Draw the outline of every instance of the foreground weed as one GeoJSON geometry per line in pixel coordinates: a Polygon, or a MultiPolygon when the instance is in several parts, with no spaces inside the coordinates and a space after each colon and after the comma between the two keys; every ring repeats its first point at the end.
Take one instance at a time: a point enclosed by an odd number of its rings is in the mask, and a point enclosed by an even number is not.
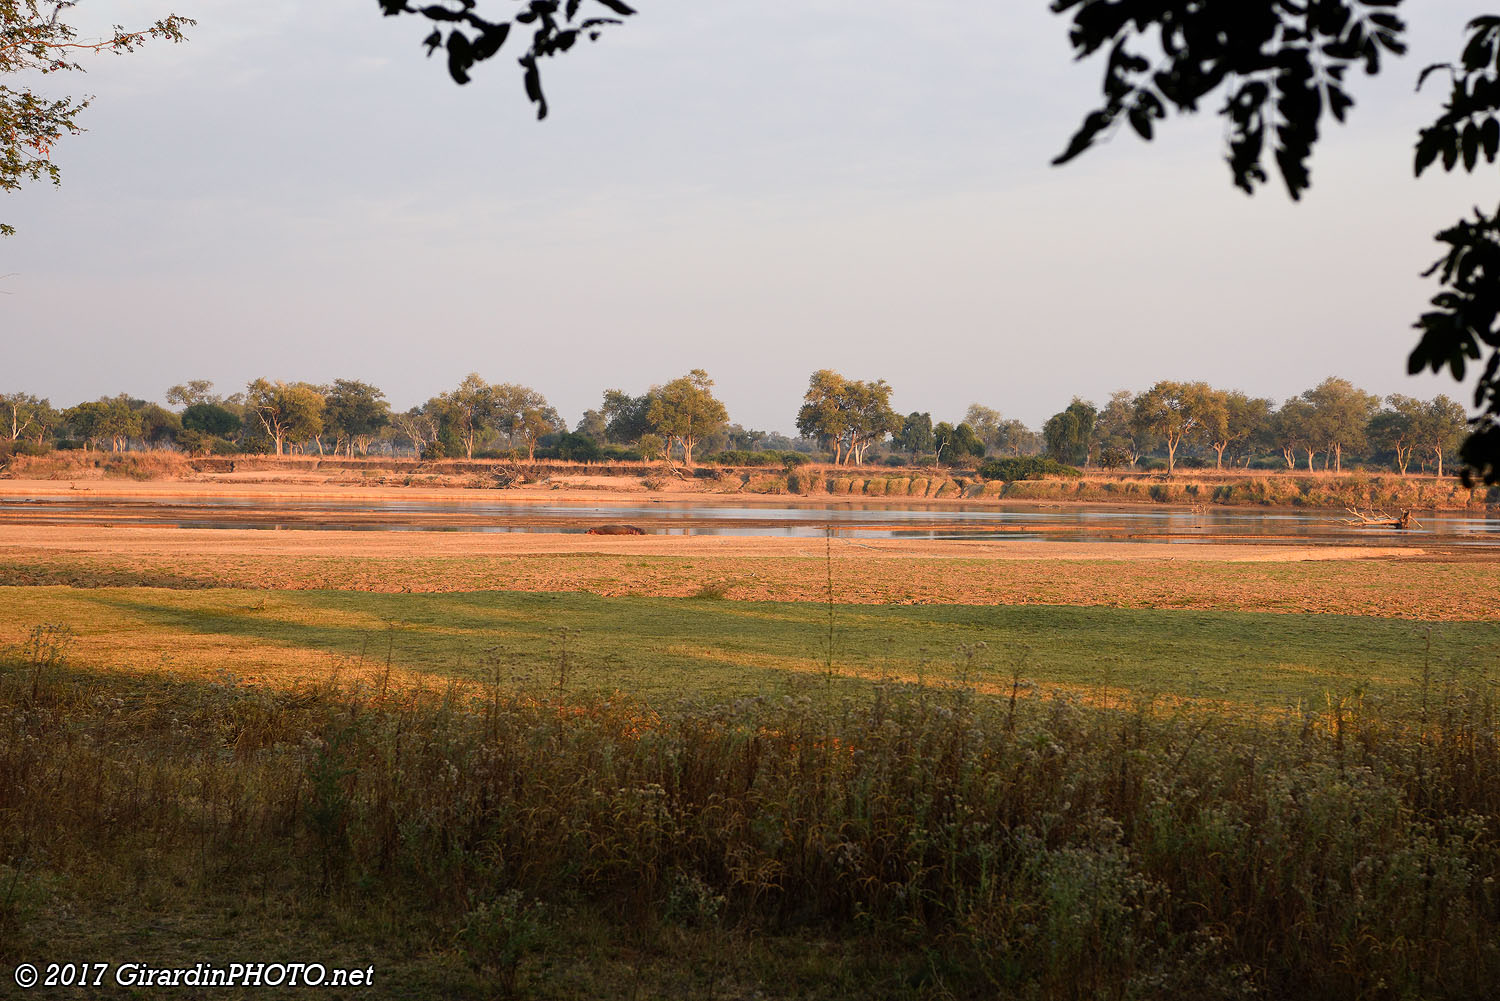
{"type": "Polygon", "coordinates": [[[478,973],[493,980],[501,997],[509,998],[517,995],[523,961],[545,947],[551,934],[546,907],[538,900],[527,901],[521,891],[511,890],[493,898],[476,902],[465,916],[458,931],[457,942],[468,964],[478,973]]]}
{"type": "Polygon", "coordinates": [[[76,640],[76,636],[72,628],[65,624],[52,623],[33,626],[22,648],[30,675],[30,693],[33,700],[37,699],[44,676],[65,662],[69,650],[76,640]]]}

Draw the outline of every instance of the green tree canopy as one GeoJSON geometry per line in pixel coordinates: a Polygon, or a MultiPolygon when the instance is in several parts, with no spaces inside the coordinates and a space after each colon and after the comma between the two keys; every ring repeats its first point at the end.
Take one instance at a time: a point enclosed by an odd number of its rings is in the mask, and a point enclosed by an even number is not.
{"type": "Polygon", "coordinates": [[[1098,412],[1093,404],[1076,397],[1066,409],[1054,415],[1045,422],[1042,433],[1049,454],[1057,461],[1073,465],[1086,465],[1095,442],[1095,428],[1098,412]]]}
{"type": "Polygon", "coordinates": [[[895,444],[897,448],[914,456],[933,453],[936,448],[933,425],[930,414],[923,412],[913,412],[904,418],[902,426],[896,437],[895,444]]]}
{"type": "Polygon", "coordinates": [[[655,432],[681,449],[684,463],[691,466],[693,451],[699,441],[723,430],[728,420],[726,408],[711,393],[713,382],[703,369],[694,369],[688,374],[652,390],[647,418],[655,432]]]}
{"type": "Polygon", "coordinates": [[[1310,406],[1307,434],[1331,458],[1334,471],[1341,471],[1344,448],[1357,449],[1364,447],[1366,429],[1379,404],[1379,397],[1359,389],[1347,380],[1331,377],[1301,395],[1310,406]]]}
{"type": "Polygon", "coordinates": [[[340,379],[322,389],[325,401],[324,418],[324,429],[335,436],[335,453],[344,448],[351,457],[357,447],[361,454],[366,454],[370,444],[381,429],[390,423],[390,408],[381,389],[361,381],[340,379]]]}
{"type": "Polygon", "coordinates": [[[567,432],[566,424],[541,393],[529,387],[513,384],[503,384],[493,387],[493,402],[491,410],[491,419],[496,430],[505,436],[513,448],[518,441],[525,444],[529,459],[534,459],[537,440],[548,434],[567,432]]]}
{"type": "Polygon", "coordinates": [[[129,398],[121,396],[83,403],[68,409],[63,416],[67,425],[74,434],[85,441],[98,445],[105,441],[110,442],[112,452],[123,452],[130,438],[138,436],[141,432],[141,419],[139,414],[131,408],[129,398]]]}
{"type": "Polygon", "coordinates": [[[1183,443],[1203,434],[1205,427],[1216,427],[1223,414],[1222,401],[1205,382],[1178,382],[1163,380],[1137,398],[1135,405],[1135,424],[1141,429],[1162,439],[1167,448],[1168,476],[1175,471],[1176,452],[1183,443]]]}
{"type": "Polygon", "coordinates": [[[323,425],[324,398],[317,387],[304,382],[288,383],[260,378],[248,384],[246,395],[246,408],[259,423],[274,446],[275,455],[283,455],[288,443],[305,442],[322,433],[323,425]]]}
{"type": "Polygon", "coordinates": [[[813,373],[796,419],[796,427],[803,435],[829,443],[834,448],[836,464],[860,463],[868,447],[902,430],[903,420],[891,407],[889,401],[892,389],[883,379],[870,382],[847,379],[833,370],[824,369],[813,373]]]}

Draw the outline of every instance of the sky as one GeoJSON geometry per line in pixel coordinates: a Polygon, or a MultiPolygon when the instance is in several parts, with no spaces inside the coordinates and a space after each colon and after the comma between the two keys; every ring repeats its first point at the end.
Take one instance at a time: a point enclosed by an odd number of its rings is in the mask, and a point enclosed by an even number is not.
{"type": "Polygon", "coordinates": [[[462,89],[420,47],[429,25],[418,18],[381,18],[375,1],[83,0],[73,21],[94,37],[173,12],[196,19],[189,42],[89,60],[87,74],[54,74],[36,82],[44,94],[93,94],[83,133],[53,150],[64,181],[0,196],[0,217],[19,231],[0,243],[0,392],[31,391],[61,406],[120,392],[161,401],[169,385],[205,377],[227,395],[254,378],[371,381],[401,410],[453,387],[468,373],[539,388],[571,423],[612,387],[638,394],[698,367],[708,371],[734,422],[789,433],[810,373],[823,367],[893,385],[893,407],[955,421],[975,402],[1036,426],[1077,396],[1102,404],[1115,389],[1143,390],[1159,379],[1198,379],[1282,401],[1335,374],[1378,394],[1470,395],[1450,378],[1404,374],[1415,321],[1437,286],[1420,275],[1439,254],[1432,234],[1496,197],[1493,174],[1411,177],[1412,143],[1442,102],[1441,81],[1414,92],[1420,67],[1458,56],[1464,23],[1490,5],[1437,0],[1409,4],[1411,54],[1356,84],[1350,125],[1328,128],[1313,159],[1313,189],[1295,204],[1274,184],[1250,199],[1231,185],[1217,115],[1169,120],[1149,145],[1124,132],[1061,169],[1048,165],[1098,98],[1102,65],[1072,61],[1065,24],[1045,3],[864,0],[639,0],[636,18],[544,67],[551,116],[537,123],[512,59],[482,63],[462,89]]]}

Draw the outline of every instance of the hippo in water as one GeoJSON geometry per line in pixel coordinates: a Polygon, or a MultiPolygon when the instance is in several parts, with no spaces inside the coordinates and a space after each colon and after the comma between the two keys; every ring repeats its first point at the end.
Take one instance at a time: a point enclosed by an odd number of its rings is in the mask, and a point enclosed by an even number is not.
{"type": "Polygon", "coordinates": [[[646,535],[645,531],[638,527],[630,525],[613,524],[593,527],[587,530],[586,534],[593,535],[646,535]]]}

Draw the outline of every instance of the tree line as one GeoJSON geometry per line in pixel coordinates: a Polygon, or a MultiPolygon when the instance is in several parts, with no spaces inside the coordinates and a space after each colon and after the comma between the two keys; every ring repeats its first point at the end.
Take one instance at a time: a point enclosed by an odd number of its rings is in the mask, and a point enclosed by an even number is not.
{"type": "Polygon", "coordinates": [[[846,466],[868,463],[974,465],[988,456],[1044,456],[1072,466],[1118,469],[1233,467],[1342,470],[1349,464],[1444,472],[1467,430],[1464,407],[1443,395],[1427,401],[1396,394],[1381,398],[1335,377],[1281,403],[1200,382],[1161,381],[1143,392],[1116,391],[1102,408],[1078,397],[1035,430],[985,405],[970,404],[960,422],[933,421],[930,412],[897,413],[891,405],[892,386],[883,380],[855,381],[827,368],[813,373],[795,419],[798,438],[733,425],[706,371],[697,369],[636,396],[614,388],[571,429],[541,392],[525,385],[489,382],[472,372],[451,389],[403,412],[392,410],[381,388],[346,378],[324,385],[257,378],[242,391],[221,396],[206,379],[173,386],[165,394],[170,408],[124,394],[57,409],[47,400],[23,392],[0,394],[0,441],[8,451],[169,449],[191,454],[413,455],[424,459],[485,457],[660,460],[691,465],[704,456],[738,464],[811,457],[846,466]]]}

